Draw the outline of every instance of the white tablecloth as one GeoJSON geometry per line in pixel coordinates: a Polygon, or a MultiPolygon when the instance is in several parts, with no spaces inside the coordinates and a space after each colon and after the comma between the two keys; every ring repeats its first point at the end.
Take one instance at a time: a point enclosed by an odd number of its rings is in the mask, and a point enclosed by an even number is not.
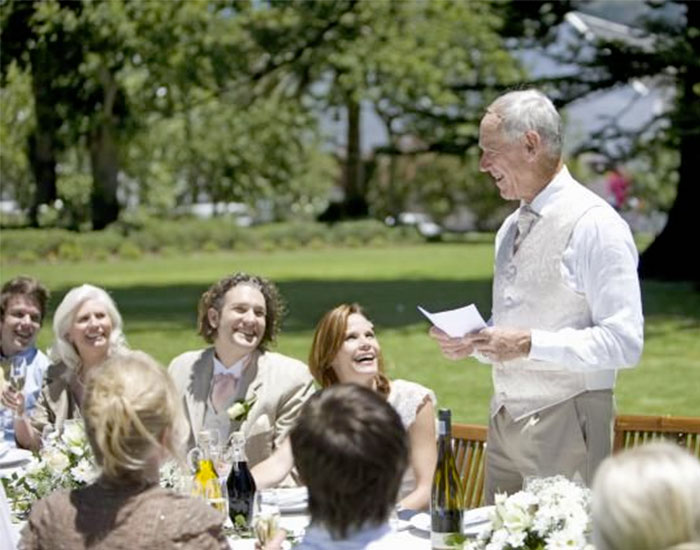
{"type": "MultiPolygon", "coordinates": [[[[395,543],[395,548],[403,550],[430,550],[430,533],[410,527],[399,530],[392,535],[392,539],[395,543]]],[[[281,527],[294,530],[300,525],[303,526],[308,524],[308,516],[302,515],[283,515],[280,522],[281,527]]],[[[254,550],[255,546],[255,539],[238,539],[228,541],[232,550],[254,550]]]]}

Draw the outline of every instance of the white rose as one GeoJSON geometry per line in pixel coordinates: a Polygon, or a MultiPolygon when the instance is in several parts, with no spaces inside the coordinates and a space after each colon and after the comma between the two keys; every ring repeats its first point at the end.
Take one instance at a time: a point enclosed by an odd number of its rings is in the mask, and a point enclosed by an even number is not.
{"type": "Polygon", "coordinates": [[[43,458],[47,465],[51,471],[57,474],[61,473],[69,466],[70,462],[67,456],[63,452],[55,450],[52,450],[44,454],[43,458]]]}
{"type": "Polygon", "coordinates": [[[90,461],[86,459],[81,459],[75,467],[71,469],[71,475],[78,482],[87,484],[92,482],[97,478],[98,472],[90,461]]]}
{"type": "Polygon", "coordinates": [[[235,402],[227,411],[228,415],[230,419],[235,421],[245,414],[245,408],[244,404],[240,402],[235,402]]]}
{"type": "Polygon", "coordinates": [[[72,453],[77,455],[82,453],[86,440],[86,435],[82,423],[78,421],[73,421],[64,423],[61,439],[72,453]]]}

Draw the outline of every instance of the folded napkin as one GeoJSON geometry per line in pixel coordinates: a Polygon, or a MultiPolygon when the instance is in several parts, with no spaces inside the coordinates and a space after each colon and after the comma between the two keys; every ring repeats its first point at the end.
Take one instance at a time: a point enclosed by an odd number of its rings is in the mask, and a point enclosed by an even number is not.
{"type": "Polygon", "coordinates": [[[281,512],[290,512],[303,511],[307,508],[308,494],[306,486],[296,488],[284,488],[270,489],[261,491],[261,504],[266,505],[274,505],[278,506],[281,512]]]}
{"type": "Polygon", "coordinates": [[[468,510],[467,509],[464,513],[463,521],[465,526],[478,524],[490,521],[492,511],[494,510],[494,506],[487,506],[468,510]]]}
{"type": "Polygon", "coordinates": [[[12,446],[9,442],[5,441],[0,441],[0,457],[4,456],[12,447],[12,446]]]}

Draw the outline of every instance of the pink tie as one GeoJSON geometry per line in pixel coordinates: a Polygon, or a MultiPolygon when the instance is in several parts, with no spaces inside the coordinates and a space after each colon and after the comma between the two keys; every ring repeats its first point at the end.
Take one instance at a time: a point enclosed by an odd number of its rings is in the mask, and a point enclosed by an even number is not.
{"type": "Polygon", "coordinates": [[[221,413],[234,395],[236,391],[237,381],[236,377],[232,374],[228,373],[221,373],[214,376],[213,384],[211,394],[211,401],[217,413],[221,413]]]}

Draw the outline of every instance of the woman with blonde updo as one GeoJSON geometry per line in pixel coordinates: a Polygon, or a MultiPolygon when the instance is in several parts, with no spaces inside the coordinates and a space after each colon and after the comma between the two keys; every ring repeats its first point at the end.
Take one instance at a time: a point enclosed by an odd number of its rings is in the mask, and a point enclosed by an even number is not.
{"type": "Polygon", "coordinates": [[[594,542],[596,550],[700,550],[700,461],[678,446],[668,443],[653,443],[633,448],[608,458],[601,465],[596,474],[593,486],[593,507],[594,542]]]}
{"type": "Polygon", "coordinates": [[[34,504],[19,545],[19,549],[68,548],[77,550],[89,548],[172,548],[227,549],[228,545],[222,531],[223,516],[201,500],[179,494],[159,486],[159,469],[162,462],[171,455],[177,456],[185,437],[186,423],[182,414],[180,400],[166,371],[145,353],[131,352],[110,359],[95,371],[88,381],[83,408],[84,420],[89,441],[97,462],[101,468],[101,475],[96,482],[81,489],[58,491],[34,504]]]}
{"type": "Polygon", "coordinates": [[[15,423],[16,438],[19,446],[35,450],[41,446],[42,431],[48,426],[60,431],[65,420],[80,418],[85,385],[92,369],[111,357],[128,349],[122,330],[122,318],[113,300],[104,289],[88,284],[84,284],[69,290],[56,310],[53,321],[54,341],[49,352],[50,359],[54,362],[48,367],[36,406],[31,416],[15,423]]]}

